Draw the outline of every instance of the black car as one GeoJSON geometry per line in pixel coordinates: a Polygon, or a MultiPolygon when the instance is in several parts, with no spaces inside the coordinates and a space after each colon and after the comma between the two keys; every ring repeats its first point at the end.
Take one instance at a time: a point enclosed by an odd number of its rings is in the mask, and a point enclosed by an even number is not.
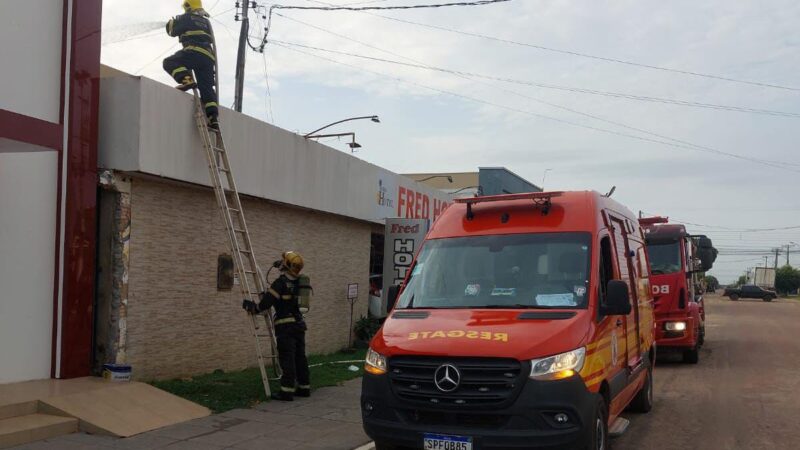
{"type": "Polygon", "coordinates": [[[767,290],[755,285],[744,285],[739,288],[726,288],[724,295],[729,297],[733,302],[741,298],[748,298],[761,299],[768,302],[778,297],[777,296],[776,292],[771,290],[767,290]]]}

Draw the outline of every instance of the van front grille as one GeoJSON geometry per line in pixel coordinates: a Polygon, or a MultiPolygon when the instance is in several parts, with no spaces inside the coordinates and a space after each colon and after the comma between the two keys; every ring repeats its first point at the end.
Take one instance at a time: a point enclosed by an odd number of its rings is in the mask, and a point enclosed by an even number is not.
{"type": "Polygon", "coordinates": [[[466,358],[407,356],[397,356],[389,359],[388,366],[390,379],[395,395],[404,400],[433,407],[462,406],[491,406],[500,405],[514,399],[522,387],[526,374],[521,363],[515,359],[501,358],[466,358]],[[458,381],[457,387],[451,390],[452,384],[439,383],[444,389],[437,387],[435,380],[438,370],[441,379],[445,365],[451,366],[451,378],[454,378],[453,373],[457,373],[458,381]]]}

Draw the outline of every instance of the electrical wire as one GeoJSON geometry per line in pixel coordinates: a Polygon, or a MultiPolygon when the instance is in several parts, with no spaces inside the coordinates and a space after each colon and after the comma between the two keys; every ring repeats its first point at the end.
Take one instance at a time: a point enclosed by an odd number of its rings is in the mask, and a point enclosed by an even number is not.
{"type": "MultiPolygon", "coordinates": [[[[558,49],[537,44],[520,42],[489,35],[453,29],[437,25],[428,24],[372,13],[364,13],[377,17],[406,24],[478,38],[551,52],[575,56],[608,62],[643,68],[692,76],[762,87],[793,91],[798,92],[800,88],[764,82],[745,80],[724,76],[648,64],[608,57],[599,56],[570,50],[558,49]]],[[[327,3],[314,1],[316,3],[327,3]]]]}
{"type": "Polygon", "coordinates": [[[695,102],[684,100],[646,96],[608,91],[603,91],[574,87],[548,84],[515,79],[461,71],[426,65],[414,64],[340,51],[289,42],[272,40],[272,42],[280,42],[287,45],[291,45],[319,51],[364,59],[379,62],[446,73],[522,85],[596,95],[628,99],[633,100],[670,104],[683,106],[757,114],[785,117],[800,118],[800,113],[760,109],[755,108],[695,102]]]}
{"type": "Polygon", "coordinates": [[[466,1],[431,4],[384,6],[359,6],[337,5],[321,2],[316,2],[327,6],[303,6],[274,4],[267,8],[261,5],[256,5],[256,9],[262,11],[262,16],[266,21],[266,25],[264,29],[264,35],[259,44],[254,46],[248,40],[248,44],[254,51],[263,52],[267,42],[268,36],[271,26],[273,11],[281,9],[291,10],[336,11],[356,11],[361,12],[383,10],[404,10],[427,9],[454,7],[469,7],[511,2],[512,0],[474,0],[472,1],[466,1]]]}
{"type": "MultiPolygon", "coordinates": [[[[637,127],[632,126],[616,121],[608,119],[544,100],[513,90],[501,87],[491,83],[465,75],[454,70],[451,74],[477,83],[495,88],[507,93],[563,110],[604,122],[610,124],[663,139],[694,147],[699,150],[721,155],[728,156],[726,152],[711,147],[699,145],[694,143],[653,132],[637,127]]],[[[334,36],[354,42],[366,47],[425,66],[425,68],[434,68],[422,61],[388,50],[373,45],[291,17],[283,15],[279,13],[274,13],[278,16],[288,20],[334,36]]],[[[765,160],[771,163],[777,164],[800,165],[798,164],[765,160]]]]}
{"type": "Polygon", "coordinates": [[[267,61],[265,53],[262,53],[263,64],[267,96],[265,100],[265,107],[269,114],[270,122],[274,124],[275,122],[272,103],[270,83],[269,82],[269,78],[267,61]]]}
{"type": "MultiPolygon", "coordinates": [[[[356,66],[286,45],[273,41],[274,45],[299,53],[325,60],[337,64],[350,67],[363,72],[368,72],[403,83],[474,102],[518,113],[578,127],[652,143],[690,150],[697,150],[697,148],[672,142],[658,140],[593,126],[553,117],[496,103],[454,92],[432,87],[361,67],[356,66]]],[[[800,170],[793,169],[780,164],[725,152],[726,156],[780,169],[800,173],[800,170]]]]}

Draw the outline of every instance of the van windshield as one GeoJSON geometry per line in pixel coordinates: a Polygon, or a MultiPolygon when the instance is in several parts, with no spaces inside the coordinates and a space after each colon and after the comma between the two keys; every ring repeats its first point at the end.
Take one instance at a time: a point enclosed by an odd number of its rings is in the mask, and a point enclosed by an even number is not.
{"type": "Polygon", "coordinates": [[[399,309],[426,308],[536,308],[563,309],[586,308],[588,301],[588,287],[591,235],[587,233],[537,233],[449,238],[426,241],[397,304],[399,309]]]}
{"type": "Polygon", "coordinates": [[[676,273],[681,270],[680,244],[676,241],[667,243],[648,243],[647,248],[651,271],[653,275],[676,273]]]}

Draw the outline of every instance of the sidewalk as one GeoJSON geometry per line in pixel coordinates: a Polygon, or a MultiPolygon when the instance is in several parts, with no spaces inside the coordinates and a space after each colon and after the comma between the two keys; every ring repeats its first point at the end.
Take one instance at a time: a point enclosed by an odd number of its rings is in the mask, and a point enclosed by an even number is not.
{"type": "Polygon", "coordinates": [[[14,448],[14,450],[96,450],[117,449],[142,450],[157,449],[180,450],[219,450],[223,449],[242,450],[281,450],[285,449],[302,450],[352,450],[370,442],[362,428],[359,402],[361,378],[345,382],[342,386],[321,388],[313,392],[310,399],[301,398],[289,403],[273,401],[261,404],[252,409],[238,409],[123,439],[77,433],[14,448]]]}

